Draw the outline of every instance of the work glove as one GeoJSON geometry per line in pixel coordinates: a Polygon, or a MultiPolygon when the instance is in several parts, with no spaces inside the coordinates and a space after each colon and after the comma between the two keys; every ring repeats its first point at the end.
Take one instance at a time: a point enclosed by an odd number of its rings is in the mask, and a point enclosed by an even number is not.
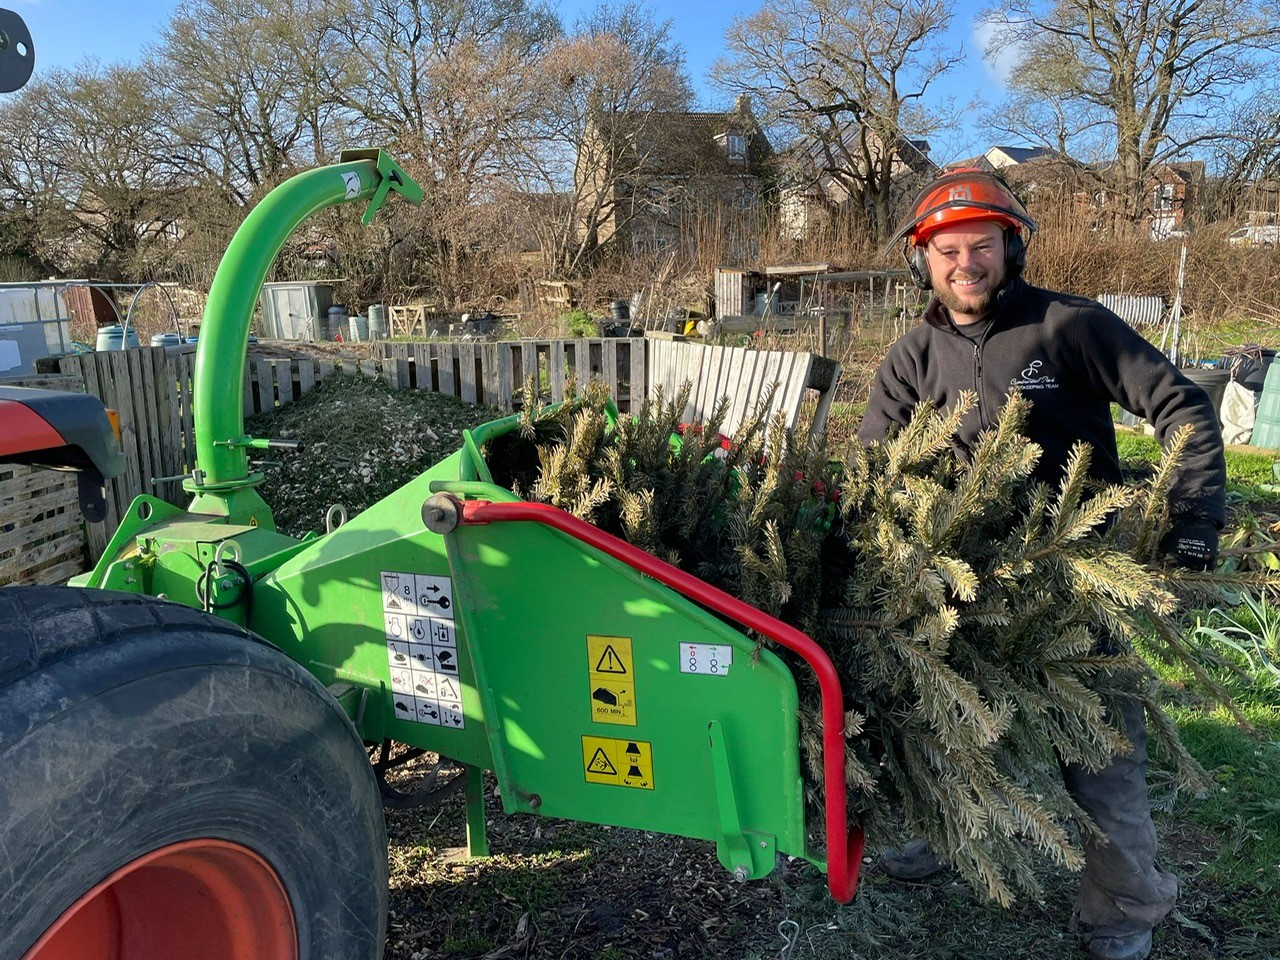
{"type": "Polygon", "coordinates": [[[1184,515],[1174,518],[1171,528],[1161,543],[1161,551],[1185,568],[1202,571],[1214,569],[1217,560],[1219,535],[1216,526],[1206,518],[1193,515],[1184,515]]]}

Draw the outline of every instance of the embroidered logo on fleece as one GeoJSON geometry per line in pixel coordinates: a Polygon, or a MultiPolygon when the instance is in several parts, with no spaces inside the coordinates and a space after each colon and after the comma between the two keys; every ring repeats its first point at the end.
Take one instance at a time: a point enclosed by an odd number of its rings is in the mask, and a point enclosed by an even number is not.
{"type": "Polygon", "coordinates": [[[1011,379],[1010,385],[1024,391],[1033,390],[1058,389],[1059,385],[1055,377],[1040,372],[1044,362],[1040,360],[1034,360],[1017,376],[1011,379]]]}

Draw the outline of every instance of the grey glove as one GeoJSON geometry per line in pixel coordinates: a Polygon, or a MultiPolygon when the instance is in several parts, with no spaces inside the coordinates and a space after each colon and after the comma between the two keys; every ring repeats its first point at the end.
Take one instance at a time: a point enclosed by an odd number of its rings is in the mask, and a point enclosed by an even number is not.
{"type": "Polygon", "coordinates": [[[1193,515],[1184,515],[1175,518],[1169,531],[1161,542],[1161,551],[1182,566],[1192,570],[1212,570],[1217,562],[1219,534],[1216,526],[1206,518],[1193,515]]]}

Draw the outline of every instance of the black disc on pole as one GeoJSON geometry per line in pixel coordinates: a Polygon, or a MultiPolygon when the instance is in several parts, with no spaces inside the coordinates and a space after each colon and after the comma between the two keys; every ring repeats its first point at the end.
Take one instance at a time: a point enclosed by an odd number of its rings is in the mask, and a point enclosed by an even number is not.
{"type": "Polygon", "coordinates": [[[18,90],[27,83],[34,69],[35,55],[31,34],[22,18],[16,12],[0,8],[0,94],[18,90]]]}

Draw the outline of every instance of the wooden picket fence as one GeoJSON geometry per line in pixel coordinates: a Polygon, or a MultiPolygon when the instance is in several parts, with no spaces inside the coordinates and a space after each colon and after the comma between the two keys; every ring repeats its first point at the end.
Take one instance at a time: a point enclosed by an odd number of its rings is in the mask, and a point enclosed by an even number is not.
{"type": "MultiPolygon", "coordinates": [[[[107,517],[104,523],[85,524],[79,514],[74,482],[61,475],[10,467],[0,474],[0,505],[28,502],[30,517],[17,523],[7,509],[0,522],[0,584],[19,575],[64,578],[78,571],[72,557],[87,537],[88,560],[97,561],[135,496],[143,492],[182,506],[189,501],[180,480],[194,468],[195,450],[192,403],[193,344],[176,347],[151,347],[68,356],[58,360],[63,386],[73,382],[118,412],[126,462],[125,474],[107,482],[107,517]]],[[[605,381],[622,412],[631,412],[656,385],[649,366],[652,343],[642,338],[596,338],[571,340],[379,343],[371,359],[274,358],[252,352],[247,360],[243,394],[245,416],[272,410],[298,399],[337,374],[357,374],[384,379],[392,388],[427,390],[506,410],[518,409],[525,381],[532,377],[541,395],[562,401],[570,373],[582,384],[596,378],[605,381]]],[[[719,348],[715,370],[708,372],[705,361],[682,361],[677,367],[691,376],[700,368],[708,383],[729,388],[731,381],[755,396],[765,380],[795,381],[795,398],[784,388],[788,404],[797,403],[805,387],[817,389],[827,403],[839,372],[816,379],[809,367],[761,352],[744,360],[726,348],[719,348]],[[746,377],[746,363],[761,376],[746,377]]],[[[700,354],[708,348],[679,344],[666,349],[700,354]]]]}
{"type": "MultiPolygon", "coordinates": [[[[632,397],[642,398],[645,388],[645,341],[639,338],[550,341],[379,344],[381,355],[368,359],[273,358],[250,353],[242,392],[246,417],[295,401],[335,374],[361,375],[382,378],[393,388],[427,390],[510,411],[518,406],[525,376],[542,377],[555,400],[563,399],[564,375],[573,370],[583,382],[597,376],[608,384],[623,411],[630,409],[632,397]]],[[[176,347],[151,347],[68,356],[58,360],[60,372],[82,380],[84,389],[118,412],[126,461],[125,474],[107,483],[107,518],[102,524],[87,524],[89,558],[99,557],[135,495],[146,493],[182,506],[189,500],[180,481],[194,466],[195,452],[192,405],[193,344],[176,347]]],[[[0,498],[7,490],[0,484],[0,498]]]]}
{"type": "Polygon", "coordinates": [[[646,340],[642,338],[586,338],[570,340],[527,340],[490,342],[376,342],[373,347],[384,363],[396,363],[398,377],[413,387],[456,396],[468,402],[489,404],[509,411],[518,406],[523,385],[530,377],[554,403],[564,399],[566,378],[572,373],[583,386],[592,379],[604,380],[621,411],[628,413],[646,394],[646,340]]]}

